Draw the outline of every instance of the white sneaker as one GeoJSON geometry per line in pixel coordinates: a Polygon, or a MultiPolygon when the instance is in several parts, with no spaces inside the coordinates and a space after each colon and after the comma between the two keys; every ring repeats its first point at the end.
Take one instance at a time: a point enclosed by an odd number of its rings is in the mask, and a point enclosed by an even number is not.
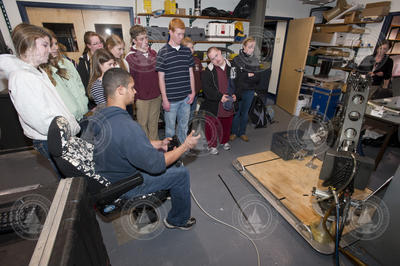
{"type": "Polygon", "coordinates": [[[210,148],[209,149],[209,153],[212,155],[218,155],[218,153],[219,153],[217,148],[213,147],[212,147],[210,148]]]}
{"type": "Polygon", "coordinates": [[[230,150],[231,149],[231,145],[227,142],[228,143],[223,144],[223,149],[226,150],[230,150]]]}

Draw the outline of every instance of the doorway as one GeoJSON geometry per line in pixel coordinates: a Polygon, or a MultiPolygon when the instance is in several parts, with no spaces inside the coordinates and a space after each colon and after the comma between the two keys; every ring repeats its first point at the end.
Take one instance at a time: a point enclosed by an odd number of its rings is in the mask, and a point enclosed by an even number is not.
{"type": "Polygon", "coordinates": [[[86,31],[95,31],[105,39],[112,34],[116,34],[123,38],[126,44],[125,48],[127,51],[130,47],[130,41],[129,30],[133,22],[133,9],[129,7],[98,6],[43,3],[21,2],[17,2],[23,21],[39,26],[46,27],[54,31],[60,43],[66,46],[66,55],[71,58],[77,61],[84,51],[85,46],[83,36],[86,31]]]}

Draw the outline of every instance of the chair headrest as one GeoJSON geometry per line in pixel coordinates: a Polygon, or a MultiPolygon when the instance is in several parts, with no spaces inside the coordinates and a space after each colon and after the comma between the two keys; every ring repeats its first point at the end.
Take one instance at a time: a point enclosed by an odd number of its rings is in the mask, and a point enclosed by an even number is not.
{"type": "Polygon", "coordinates": [[[62,145],[63,141],[68,141],[68,140],[71,136],[71,132],[70,127],[68,122],[64,117],[60,116],[56,116],[52,121],[49,127],[48,134],[48,145],[49,153],[54,157],[60,157],[62,154],[62,145]]]}

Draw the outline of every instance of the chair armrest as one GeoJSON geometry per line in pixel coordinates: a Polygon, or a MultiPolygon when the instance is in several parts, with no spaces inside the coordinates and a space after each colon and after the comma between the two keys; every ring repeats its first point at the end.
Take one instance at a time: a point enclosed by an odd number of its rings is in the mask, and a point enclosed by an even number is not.
{"type": "Polygon", "coordinates": [[[128,178],[125,178],[116,182],[105,188],[101,189],[99,193],[93,195],[93,199],[96,204],[101,205],[106,205],[113,202],[113,201],[117,199],[122,195],[129,191],[137,186],[141,185],[143,182],[143,178],[140,172],[137,172],[136,174],[128,178]]]}

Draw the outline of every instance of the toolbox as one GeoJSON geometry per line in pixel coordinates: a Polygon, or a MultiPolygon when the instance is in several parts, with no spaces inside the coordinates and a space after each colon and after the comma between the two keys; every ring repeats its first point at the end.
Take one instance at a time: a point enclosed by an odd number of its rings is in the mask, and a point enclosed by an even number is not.
{"type": "Polygon", "coordinates": [[[299,151],[304,150],[305,154],[310,154],[310,151],[306,150],[306,143],[303,139],[304,132],[299,129],[297,130],[293,130],[278,132],[274,133],[272,137],[271,150],[273,152],[279,156],[284,160],[290,160],[294,159],[296,155],[299,151]]]}
{"type": "Polygon", "coordinates": [[[150,41],[168,40],[168,29],[167,27],[149,26],[150,27],[145,27],[147,32],[148,37],[150,41]]]}
{"type": "Polygon", "coordinates": [[[191,38],[194,42],[199,41],[205,41],[206,39],[205,34],[205,30],[202,28],[197,27],[193,27],[191,28],[186,28],[185,33],[186,36],[191,38]]]}
{"type": "Polygon", "coordinates": [[[334,117],[337,105],[340,99],[341,93],[341,89],[339,88],[323,88],[315,86],[313,91],[312,98],[311,108],[312,110],[316,110],[318,114],[322,115],[324,119],[331,119],[334,117]]]}

